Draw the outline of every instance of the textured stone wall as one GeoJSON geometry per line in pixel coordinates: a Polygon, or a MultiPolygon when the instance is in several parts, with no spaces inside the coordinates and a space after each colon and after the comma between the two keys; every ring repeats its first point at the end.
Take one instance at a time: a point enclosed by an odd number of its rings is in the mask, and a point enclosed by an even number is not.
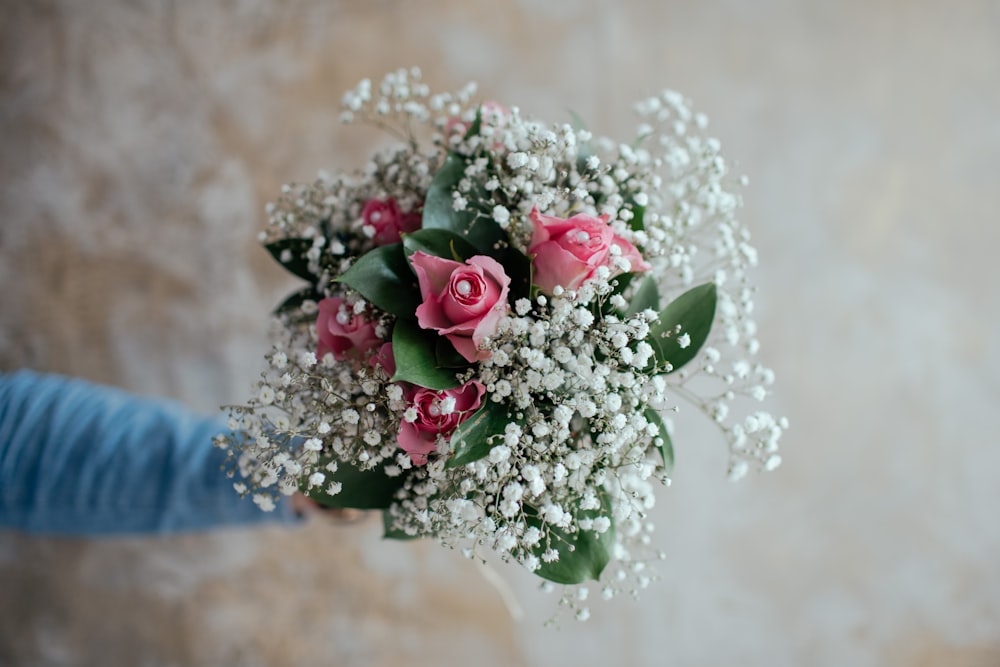
{"type": "Polygon", "coordinates": [[[745,213],[762,258],[757,302],[764,359],[778,371],[776,410],[791,417],[783,469],[733,485],[723,482],[725,453],[710,427],[694,418],[681,424],[675,480],[653,517],[669,557],[661,581],[640,601],[595,605],[592,621],[556,631],[539,627],[554,605],[523,572],[499,566],[500,589],[471,563],[432,544],[382,543],[376,521],[155,539],[91,542],[0,534],[0,665],[548,665],[571,664],[1000,666],[1000,454],[995,424],[1000,395],[1000,272],[996,269],[1000,170],[1000,7],[991,1],[797,3],[790,0],[608,3],[427,1],[38,2],[1,0],[0,28],[0,368],[34,367],[177,398],[206,413],[243,397],[266,349],[265,314],[293,284],[255,243],[264,205],[285,181],[310,179],[316,170],[357,167],[380,137],[339,128],[336,109],[343,89],[402,65],[419,65],[433,86],[450,89],[475,78],[486,96],[556,120],[572,108],[604,135],[631,133],[630,102],[667,86],[681,90],[709,115],[729,157],[752,178],[745,213]],[[500,590],[507,586],[525,608],[524,621],[512,621],[500,590]]]}

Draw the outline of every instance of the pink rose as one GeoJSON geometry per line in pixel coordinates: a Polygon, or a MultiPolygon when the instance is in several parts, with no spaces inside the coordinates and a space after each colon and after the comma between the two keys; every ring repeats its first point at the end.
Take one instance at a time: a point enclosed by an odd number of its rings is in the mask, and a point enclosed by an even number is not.
{"type": "Polygon", "coordinates": [[[317,328],[319,339],[317,355],[321,360],[328,353],[332,353],[337,360],[342,360],[350,356],[360,357],[383,341],[375,334],[375,324],[362,315],[355,314],[341,297],[332,297],[321,300],[318,305],[319,313],[317,320],[317,328]]]}
{"type": "Polygon", "coordinates": [[[376,245],[386,245],[399,242],[402,233],[412,232],[420,228],[422,219],[420,212],[403,213],[394,199],[390,197],[384,200],[374,199],[367,201],[362,210],[363,224],[367,227],[371,227],[374,231],[373,239],[376,245]]]}
{"type": "Polygon", "coordinates": [[[423,302],[416,310],[419,326],[425,329],[434,329],[446,337],[467,361],[473,362],[489,358],[490,352],[479,349],[483,339],[495,334],[499,321],[508,310],[507,299],[510,279],[498,262],[487,256],[475,256],[463,263],[437,257],[418,251],[409,258],[417,276],[423,302]]]}
{"type": "Polygon", "coordinates": [[[436,450],[438,438],[450,436],[457,426],[470,417],[479,407],[485,392],[485,386],[477,381],[471,381],[458,388],[440,391],[410,386],[406,391],[406,397],[417,414],[413,421],[401,420],[398,436],[398,444],[408,454],[415,465],[423,465],[427,463],[428,455],[436,450]]]}
{"type": "Polygon", "coordinates": [[[620,256],[630,261],[632,273],[650,269],[634,245],[614,233],[608,222],[609,217],[605,215],[598,217],[580,214],[564,219],[540,214],[536,208],[529,214],[534,227],[528,253],[533,259],[534,276],[532,281],[546,292],[551,293],[554,287],[559,285],[566,289],[577,289],[585,281],[593,276],[598,267],[608,266],[613,276],[622,272],[612,265],[611,246],[617,246],[620,250],[620,256]]]}

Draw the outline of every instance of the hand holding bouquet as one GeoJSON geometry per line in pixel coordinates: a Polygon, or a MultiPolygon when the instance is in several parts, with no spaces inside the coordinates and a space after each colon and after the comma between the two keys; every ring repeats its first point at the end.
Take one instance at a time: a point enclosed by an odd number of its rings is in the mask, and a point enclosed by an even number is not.
{"type": "Polygon", "coordinates": [[[769,470],[781,462],[775,450],[786,423],[761,410],[731,422],[729,406],[740,398],[765,399],[773,373],[752,360],[757,349],[747,269],[757,261],[746,230],[734,217],[741,200],[729,191],[728,172],[716,141],[701,136],[705,123],[675,92],[648,99],[636,107],[643,123],[631,144],[594,138],[579,122],[546,126],[496,102],[473,103],[473,86],[454,94],[431,94],[415,70],[390,74],[376,87],[366,80],[344,97],[344,121],[374,123],[399,137],[400,145],[375,157],[358,175],[321,176],[313,185],[285,187],[262,239],[274,257],[308,284],[278,307],[279,337],[252,401],[231,408],[232,436],[219,442],[233,451],[243,477],[236,488],[267,510],[275,494],[302,491],[323,505],[382,510],[387,538],[433,537],[472,556],[488,548],[550,581],[570,585],[600,579],[605,597],[648,585],[647,561],[657,558],[648,515],[656,489],[669,481],[674,458],[669,419],[678,398],[708,413],[729,440],[731,477],[741,477],[752,463],[769,470]],[[430,135],[429,150],[421,149],[421,126],[430,135]]]}

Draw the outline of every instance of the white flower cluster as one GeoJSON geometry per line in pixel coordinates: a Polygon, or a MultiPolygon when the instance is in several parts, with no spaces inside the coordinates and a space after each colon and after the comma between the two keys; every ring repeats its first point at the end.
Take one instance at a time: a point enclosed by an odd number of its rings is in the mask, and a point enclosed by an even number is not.
{"type": "MultiPolygon", "coordinates": [[[[490,400],[510,406],[515,417],[487,456],[456,471],[429,465],[428,480],[415,479],[409,496],[390,511],[400,529],[410,535],[433,535],[449,545],[463,540],[490,547],[504,558],[515,558],[530,570],[559,559],[562,534],[588,530],[602,535],[614,524],[617,528],[616,560],[622,573],[645,559],[651,526],[645,516],[655,503],[654,489],[667,475],[655,445],[660,430],[643,415],[647,408],[662,409],[668,406],[667,384],[663,377],[642,372],[650,361],[651,348],[645,341],[657,313],[649,310],[629,318],[610,314],[596,319],[590,307],[614,290],[614,281],[591,280],[579,291],[517,303],[515,313],[504,320],[489,347],[493,354],[480,365],[477,378],[485,384],[490,400]],[[441,493],[441,489],[457,488],[460,493],[441,493]],[[536,509],[542,521],[534,521],[536,509]]],[[[610,595],[620,590],[612,581],[607,587],[610,595]]],[[[635,579],[643,586],[649,581],[645,574],[635,579]]]]}
{"type": "MultiPolygon", "coordinates": [[[[386,511],[388,527],[401,536],[431,536],[472,556],[487,547],[533,571],[560,560],[580,534],[611,541],[611,565],[602,578],[602,597],[636,592],[655,578],[646,562],[663,556],[652,547],[649,515],[656,488],[669,481],[671,457],[665,431],[673,426],[662,414],[690,403],[718,425],[729,441],[731,479],[742,477],[751,466],[770,471],[779,465],[778,444],[788,422],[759,409],[738,416],[743,400],[761,401],[768,397],[775,374],[754,360],[758,350],[749,270],[758,261],[747,230],[735,217],[741,202],[715,140],[704,136],[705,122],[677,93],[667,92],[637,105],[641,122],[635,142],[620,145],[572,124],[544,125],[494,103],[475,104],[473,85],[453,94],[432,94],[416,70],[400,70],[376,85],[366,81],[344,96],[343,120],[381,126],[405,141],[400,149],[376,157],[360,175],[331,177],[323,174],[310,186],[286,186],[277,204],[269,205],[270,225],[261,240],[282,248],[279,260],[288,265],[295,250],[279,245],[286,239],[306,239],[302,260],[316,280],[311,292],[283,308],[269,365],[246,405],[231,407],[232,436],[222,443],[237,457],[243,478],[236,486],[266,510],[273,507],[275,492],[335,496],[346,491],[344,471],[373,471],[400,482],[386,511]],[[513,249],[526,254],[532,239],[532,210],[551,216],[602,215],[615,234],[640,250],[661,296],[674,298],[696,283],[715,282],[718,298],[715,322],[701,353],[681,370],[657,366],[652,337],[659,315],[655,309],[629,310],[638,288],[621,278],[634,269],[619,247],[612,245],[610,261],[574,290],[559,288],[516,300],[482,348],[490,354],[459,377],[485,386],[484,401],[506,407],[510,422],[488,442],[488,454],[465,465],[447,466],[456,444],[439,436],[436,455],[420,466],[396,444],[400,425],[417,420],[416,408],[379,359],[336,361],[331,353],[317,360],[316,301],[341,294],[348,313],[370,316],[378,336],[387,341],[395,319],[333,281],[374,246],[361,214],[368,201],[392,198],[402,212],[418,212],[448,151],[470,156],[452,192],[453,209],[500,225],[513,249]],[[434,151],[420,153],[421,126],[433,137],[434,151]]],[[[565,593],[563,602],[586,619],[586,587],[565,593]]],[[[435,414],[449,415],[456,409],[453,397],[434,404],[435,414]]],[[[688,331],[672,331],[681,349],[692,343],[688,331]]]]}
{"type": "MultiPolygon", "coordinates": [[[[704,136],[708,118],[692,112],[686,100],[670,90],[635,105],[642,121],[633,144],[618,144],[567,124],[552,128],[522,118],[516,108],[500,119],[486,138],[477,135],[457,144],[458,148],[473,153],[486,142],[492,141],[489,170],[482,160],[469,166],[457,190],[470,200],[481,199],[478,207],[511,232],[511,240],[524,251],[531,236],[530,211],[535,206],[554,215],[585,213],[607,215],[616,234],[640,247],[663,294],[678,294],[692,284],[711,281],[718,287],[717,322],[698,369],[684,369],[670,379],[671,389],[710,416],[724,432],[731,446],[730,478],[740,479],[753,464],[771,471],[779,465],[778,444],[788,420],[757,411],[749,424],[730,420],[730,405],[741,396],[759,402],[769,396],[775,373],[753,360],[759,349],[753,312],[754,288],[746,271],[757,264],[757,252],[750,242],[750,231],[735,217],[742,201],[730,188],[745,184],[746,178],[733,182],[717,140],[704,136]],[[695,378],[712,378],[714,389],[688,389],[695,378]],[[637,215],[642,215],[642,229],[631,228],[637,215]]],[[[465,118],[474,116],[475,106],[462,110],[465,118]]]]}
{"type": "Polygon", "coordinates": [[[366,233],[362,212],[365,202],[392,198],[400,210],[418,214],[431,179],[440,162],[440,155],[434,151],[423,155],[409,144],[385,154],[376,154],[361,173],[332,175],[322,170],[312,184],[285,184],[278,200],[265,206],[269,219],[267,228],[260,233],[259,241],[266,243],[292,238],[309,239],[312,243],[305,257],[311,271],[320,277],[320,284],[325,284],[348,267],[350,261],[373,247],[370,233],[366,233]]]}
{"type": "MultiPolygon", "coordinates": [[[[718,308],[712,334],[697,367],[680,369],[672,388],[677,394],[709,415],[723,430],[730,444],[730,478],[739,480],[753,464],[769,471],[779,466],[778,442],[789,422],[760,410],[742,420],[730,420],[733,402],[740,397],[761,403],[769,394],[775,373],[754,360],[759,350],[753,300],[755,289],[746,272],[757,264],[757,251],[750,243],[750,231],[735,217],[742,199],[730,190],[734,183],[717,140],[704,135],[708,118],[692,112],[687,101],[679,93],[668,91],[639,103],[635,110],[645,121],[638,131],[652,147],[650,161],[663,178],[651,177],[645,222],[650,241],[646,248],[663,290],[712,280],[718,288],[718,308]],[[692,380],[700,383],[695,391],[692,380]]],[[[746,185],[746,177],[738,179],[738,185],[746,185]]]]}

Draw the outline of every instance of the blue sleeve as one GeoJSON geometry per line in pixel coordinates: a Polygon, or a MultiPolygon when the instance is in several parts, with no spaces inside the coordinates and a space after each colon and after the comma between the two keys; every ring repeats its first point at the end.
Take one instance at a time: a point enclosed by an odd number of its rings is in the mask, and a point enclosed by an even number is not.
{"type": "Polygon", "coordinates": [[[224,525],[242,525],[294,520],[289,502],[282,502],[274,512],[261,512],[253,502],[238,495],[224,469],[225,452],[212,445],[212,436],[227,430],[218,420],[198,417],[177,403],[136,397],[124,391],[62,377],[23,371],[0,375],[0,527],[35,533],[89,535],[164,533],[207,529],[224,525]]]}

